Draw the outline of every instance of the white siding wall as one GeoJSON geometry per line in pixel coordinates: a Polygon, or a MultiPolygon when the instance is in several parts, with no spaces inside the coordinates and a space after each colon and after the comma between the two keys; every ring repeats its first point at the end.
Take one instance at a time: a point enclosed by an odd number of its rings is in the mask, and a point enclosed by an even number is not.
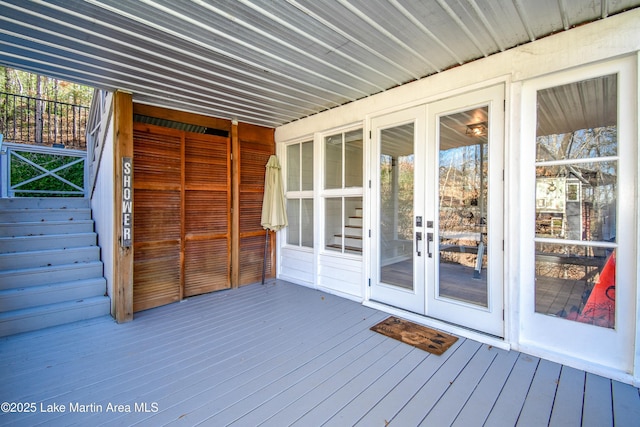
{"type": "Polygon", "coordinates": [[[363,276],[362,261],[359,259],[345,257],[328,253],[319,255],[318,277],[317,278],[318,288],[328,292],[358,301],[362,300],[362,285],[363,276]]]}
{"type": "Polygon", "coordinates": [[[106,138],[99,169],[99,173],[96,179],[95,190],[91,202],[92,212],[95,223],[95,228],[98,235],[98,243],[101,249],[101,255],[104,266],[104,276],[107,282],[107,291],[109,296],[111,296],[111,313],[114,314],[113,282],[114,272],[114,245],[118,243],[114,239],[114,209],[113,205],[114,195],[114,175],[113,152],[113,127],[111,120],[106,138]]]}
{"type": "Polygon", "coordinates": [[[315,287],[315,265],[314,261],[315,257],[313,252],[307,249],[298,249],[290,247],[285,247],[278,250],[279,256],[278,277],[298,284],[310,287],[315,287]]]}
{"type": "MultiPolygon", "coordinates": [[[[635,56],[637,63],[640,49],[640,10],[635,10],[569,30],[393,89],[277,128],[275,134],[279,155],[284,157],[286,144],[302,135],[319,134],[349,124],[362,123],[365,135],[370,134],[369,116],[427,103],[502,82],[506,85],[505,162],[505,272],[505,312],[506,341],[517,347],[519,322],[519,289],[523,264],[531,261],[521,259],[521,242],[519,238],[522,228],[531,226],[521,222],[520,169],[530,159],[522,159],[520,148],[524,142],[521,126],[528,118],[522,117],[521,96],[522,82],[544,75],[622,56],[635,56]]],[[[296,283],[326,288],[349,297],[365,299],[366,256],[360,264],[349,260],[339,261],[333,257],[324,256],[318,248],[314,255],[308,252],[296,255],[296,250],[280,249],[279,276],[296,283]],[[318,274],[317,278],[310,276],[315,270],[318,274]]],[[[640,382],[640,346],[636,346],[634,379],[640,382]]],[[[636,292],[636,319],[640,319],[640,292],[636,292]]],[[[320,215],[315,218],[317,228],[321,227],[324,216],[320,215]]],[[[638,212],[637,189],[634,210],[638,212]]],[[[640,342],[640,334],[637,329],[635,342],[640,342]]],[[[364,230],[373,226],[365,221],[364,230]]],[[[640,263],[640,257],[636,250],[635,260],[640,263]]],[[[316,168],[322,165],[316,156],[316,168]]],[[[365,209],[368,195],[365,190],[365,209]]],[[[635,227],[640,230],[640,219],[635,227]]],[[[372,167],[365,163],[365,170],[372,167]]],[[[636,269],[640,277],[640,266],[636,269]]],[[[636,118],[638,112],[636,99],[636,118]]]]}

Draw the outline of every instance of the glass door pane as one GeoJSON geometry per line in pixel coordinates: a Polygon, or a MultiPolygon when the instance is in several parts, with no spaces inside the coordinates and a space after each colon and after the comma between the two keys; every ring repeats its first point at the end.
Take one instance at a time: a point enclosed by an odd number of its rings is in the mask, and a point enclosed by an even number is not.
{"type": "Polygon", "coordinates": [[[380,184],[379,215],[379,276],[381,282],[398,287],[410,290],[414,290],[414,265],[413,234],[414,200],[414,123],[408,123],[403,125],[382,130],[380,140],[379,179],[380,184]]]}
{"type": "Polygon", "coordinates": [[[536,193],[535,312],[607,328],[615,328],[616,298],[615,251],[617,247],[618,163],[617,106],[617,76],[613,74],[541,90],[537,94],[536,175],[536,193]],[[572,114],[560,115],[560,111],[580,111],[579,115],[572,114]]]}
{"type": "Polygon", "coordinates": [[[487,130],[488,107],[483,107],[439,117],[439,204],[438,208],[439,216],[438,230],[439,242],[439,285],[437,291],[439,296],[485,307],[488,305],[487,278],[488,255],[487,250],[487,199],[489,162],[487,130]]]}

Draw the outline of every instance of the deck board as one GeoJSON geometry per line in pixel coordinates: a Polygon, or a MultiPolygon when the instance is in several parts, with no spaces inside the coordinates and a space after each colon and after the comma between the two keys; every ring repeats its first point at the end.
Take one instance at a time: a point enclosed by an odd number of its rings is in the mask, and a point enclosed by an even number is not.
{"type": "Polygon", "coordinates": [[[0,339],[0,400],[41,404],[66,406],[67,413],[0,413],[0,425],[29,426],[105,425],[110,426],[207,425],[264,426],[307,425],[345,426],[424,425],[488,426],[543,425],[621,426],[634,425],[640,417],[640,397],[635,387],[513,351],[505,351],[462,338],[439,357],[368,330],[388,315],[342,298],[283,282],[277,282],[208,294],[136,314],[135,321],[120,325],[105,317],[0,339]],[[103,409],[97,412],[68,413],[71,402],[103,409]],[[107,404],[129,405],[131,413],[108,413],[107,404]],[[136,411],[135,405],[146,404],[148,412],[136,411]]]}
{"type": "Polygon", "coordinates": [[[434,407],[422,421],[419,425],[424,426],[443,425],[451,426],[471,395],[478,385],[484,374],[488,369],[497,355],[498,351],[483,344],[454,380],[450,380],[450,385],[438,400],[434,407]]]}
{"type": "Polygon", "coordinates": [[[611,382],[607,379],[597,375],[588,373],[586,376],[585,385],[584,405],[583,414],[583,427],[593,427],[613,425],[613,412],[611,390],[611,382]]]}
{"type": "Polygon", "coordinates": [[[585,373],[576,369],[564,366],[562,369],[554,402],[549,426],[560,427],[581,426],[582,422],[582,417],[583,401],[585,381],[585,373]]]}
{"type": "Polygon", "coordinates": [[[498,426],[515,426],[517,422],[524,404],[540,359],[524,354],[520,354],[503,388],[497,398],[486,420],[484,425],[489,427],[498,426]]]}
{"type": "Polygon", "coordinates": [[[617,426],[631,426],[638,425],[638,421],[640,420],[640,398],[638,388],[615,381],[612,384],[613,411],[614,425],[617,426]]]}
{"type": "Polygon", "coordinates": [[[544,360],[540,360],[524,403],[517,425],[521,427],[533,427],[543,425],[547,425],[549,422],[558,386],[557,382],[562,368],[559,364],[544,360]]]}
{"type": "Polygon", "coordinates": [[[483,424],[487,418],[518,358],[519,353],[512,351],[497,350],[498,353],[494,359],[490,367],[483,373],[483,377],[478,385],[452,424],[455,427],[465,427],[476,424],[483,424]]]}

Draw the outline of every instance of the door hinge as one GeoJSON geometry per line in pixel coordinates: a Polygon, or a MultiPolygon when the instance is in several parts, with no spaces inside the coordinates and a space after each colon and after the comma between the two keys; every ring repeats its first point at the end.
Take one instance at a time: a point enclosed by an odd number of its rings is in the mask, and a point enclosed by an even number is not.
{"type": "Polygon", "coordinates": [[[506,111],[506,100],[507,99],[503,100],[503,111],[507,112],[506,111]]]}
{"type": "Polygon", "coordinates": [[[369,277],[368,282],[368,286],[371,287],[371,280],[369,277]]]}
{"type": "Polygon", "coordinates": [[[372,132],[370,129],[369,134],[369,139],[373,138],[372,137],[372,132]]]}
{"type": "Polygon", "coordinates": [[[369,189],[371,189],[371,181],[370,179],[368,183],[369,189]]]}
{"type": "Polygon", "coordinates": [[[368,237],[371,238],[371,229],[369,229],[368,232],[368,237]]]}

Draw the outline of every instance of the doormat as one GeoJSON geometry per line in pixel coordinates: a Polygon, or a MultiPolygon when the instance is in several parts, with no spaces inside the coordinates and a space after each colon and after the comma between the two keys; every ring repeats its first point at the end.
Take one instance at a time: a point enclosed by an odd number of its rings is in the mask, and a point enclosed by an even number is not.
{"type": "Polygon", "coordinates": [[[420,325],[392,316],[370,328],[371,330],[434,354],[439,355],[443,354],[448,348],[458,340],[458,337],[452,336],[436,330],[420,325]]]}

